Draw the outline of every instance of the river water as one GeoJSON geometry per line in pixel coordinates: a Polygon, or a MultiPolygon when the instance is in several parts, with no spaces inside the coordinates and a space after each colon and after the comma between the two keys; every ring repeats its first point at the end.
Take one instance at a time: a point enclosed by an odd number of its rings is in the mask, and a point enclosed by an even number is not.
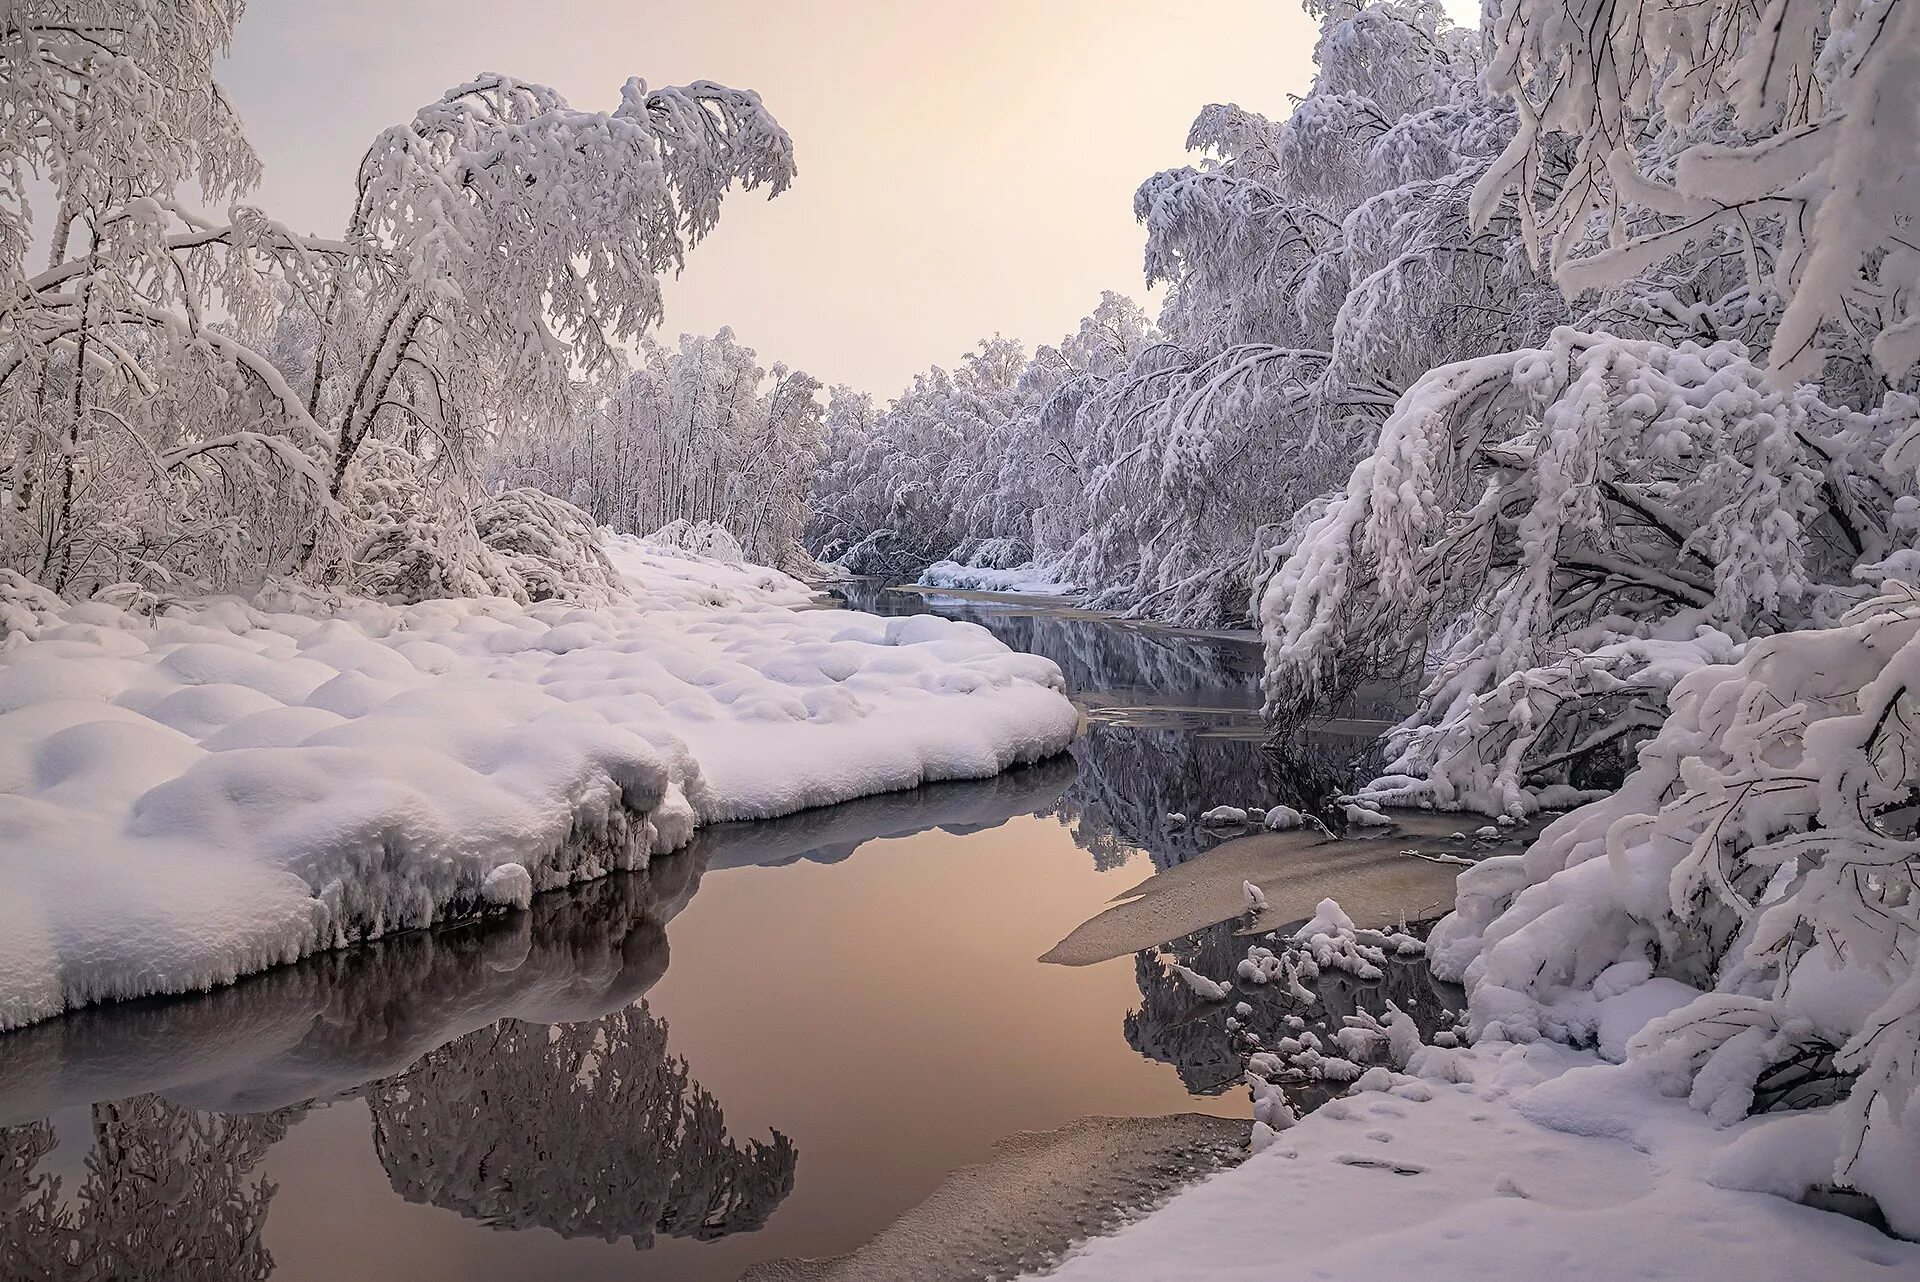
{"type": "MultiPolygon", "coordinates": [[[[650,870],[539,898],[531,912],[317,957],[205,996],[89,1009],[0,1039],[0,1277],[365,1279],[714,1278],[804,1275],[767,1264],[858,1249],[1010,1136],[1077,1126],[1059,1151],[1002,1153],[990,1177],[942,1194],[959,1252],[998,1267],[1033,1256],[1018,1219],[1057,1195],[1071,1218],[1031,1229],[1037,1242],[1107,1219],[1115,1202],[1149,1201],[1190,1171],[1231,1159],[1249,1109],[1225,1025],[1142,953],[1082,966],[1041,964],[1039,956],[1147,874],[1199,856],[1213,839],[1166,816],[1219,804],[1288,800],[1312,769],[1263,751],[1252,639],[1173,634],[1028,602],[855,588],[855,604],[892,613],[933,609],[983,623],[1012,645],[1056,659],[1090,723],[1070,756],[980,783],[939,785],[761,824],[721,826],[650,870]],[[1162,1154],[1140,1172],[1103,1153],[1127,1134],[1079,1118],[1231,1118],[1166,1122],[1162,1154]]],[[[1174,951],[1221,974],[1236,948],[1230,925],[1175,941],[1174,951]]]]}

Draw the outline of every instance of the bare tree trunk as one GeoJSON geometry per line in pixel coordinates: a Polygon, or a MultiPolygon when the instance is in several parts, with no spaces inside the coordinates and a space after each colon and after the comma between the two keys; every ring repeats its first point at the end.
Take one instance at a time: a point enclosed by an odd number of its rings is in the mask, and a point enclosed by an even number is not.
{"type": "MultiPolygon", "coordinates": [[[[85,397],[90,336],[91,307],[98,273],[90,270],[83,288],[67,429],[62,445],[57,497],[41,574],[55,592],[64,592],[71,574],[72,523],[76,465],[86,407],[85,397]]],[[[98,236],[90,221],[89,256],[98,250],[98,236]]]]}

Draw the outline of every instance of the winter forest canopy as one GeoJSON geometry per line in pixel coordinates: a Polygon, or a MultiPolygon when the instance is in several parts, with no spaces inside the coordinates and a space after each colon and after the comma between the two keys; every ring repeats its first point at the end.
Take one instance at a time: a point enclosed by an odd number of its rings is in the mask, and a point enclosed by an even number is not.
{"type": "Polygon", "coordinates": [[[997,335],[886,399],[793,370],[720,333],[663,338],[662,277],[689,267],[735,193],[781,194],[795,178],[795,145],[752,90],[627,80],[609,111],[577,109],[551,88],[491,72],[452,88],[369,141],[337,236],[302,236],[245,202],[261,166],[214,74],[243,12],[241,0],[0,0],[0,621],[49,595],[150,613],[190,596],[603,603],[626,594],[596,531],[644,535],[801,575],[1011,572],[1107,610],[1190,627],[1258,629],[1271,715],[1309,715],[1374,677],[1418,691],[1362,801],[1521,816],[1564,810],[1529,853],[1481,863],[1434,938],[1434,969],[1469,986],[1475,1037],[1593,1042],[1596,1003],[1632,975],[1676,977],[1702,995],[1642,1032],[1630,1052],[1716,1119],[1745,1117],[1770,1072],[1818,1060],[1845,1100],[1821,1141],[1832,1181],[1879,1197],[1900,1231],[1920,1234],[1908,1178],[1920,1141],[1920,159],[1920,0],[1490,1],[1476,30],[1423,0],[1306,0],[1321,29],[1311,87],[1267,116],[1229,103],[1201,106],[1187,138],[1195,163],[1145,177],[1133,200],[1158,315],[1111,291],[1060,341],[1033,349],[997,335]]]}

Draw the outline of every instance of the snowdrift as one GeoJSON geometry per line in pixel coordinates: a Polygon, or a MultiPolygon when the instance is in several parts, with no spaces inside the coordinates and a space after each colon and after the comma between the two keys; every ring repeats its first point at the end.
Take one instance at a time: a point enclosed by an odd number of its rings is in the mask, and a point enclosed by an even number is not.
{"type": "Polygon", "coordinates": [[[630,868],[686,843],[699,823],[768,817],[933,780],[982,777],[1059,752],[1074,735],[1078,719],[1051,661],[1012,652],[975,624],[789,608],[812,599],[804,585],[768,569],[716,562],[621,538],[608,548],[634,599],[598,608],[486,598],[391,606],[350,599],[202,600],[141,612],[99,602],[64,604],[15,576],[0,574],[0,1030],[91,1002],[207,988],[312,952],[487,909],[525,907],[534,893],[630,868]]]}
{"type": "Polygon", "coordinates": [[[1075,585],[1062,581],[1046,568],[1030,563],[1008,568],[967,566],[948,559],[930,564],[921,571],[918,583],[930,587],[1048,596],[1068,596],[1076,591],[1075,585]]]}

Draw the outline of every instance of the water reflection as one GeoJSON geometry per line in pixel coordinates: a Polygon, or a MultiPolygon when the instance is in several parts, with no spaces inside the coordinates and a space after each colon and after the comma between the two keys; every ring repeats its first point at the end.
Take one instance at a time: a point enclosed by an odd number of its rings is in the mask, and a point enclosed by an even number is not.
{"type": "Polygon", "coordinates": [[[1070,750],[1078,766],[1073,781],[1050,811],[1070,827],[1077,843],[1090,852],[1101,870],[1122,866],[1134,850],[1146,850],[1156,868],[1165,869],[1211,849],[1222,837],[1192,821],[1206,810],[1221,804],[1270,806],[1278,802],[1309,809],[1338,788],[1331,780],[1346,777],[1345,758],[1318,761],[1280,755],[1259,739],[1195,734],[1176,730],[1120,727],[1094,722],[1070,750]]]}
{"type": "Polygon", "coordinates": [[[793,1188],[797,1149],[783,1133],[741,1146],[729,1138],[720,1104],[691,1077],[685,1060],[668,1053],[668,1028],[641,1004],[588,1023],[546,1026],[508,1019],[433,1050],[401,1076],[369,1087],[374,1148],[395,1189],[407,1201],[435,1205],[498,1229],[547,1228],[566,1238],[628,1239],[638,1250],[652,1246],[656,1233],[705,1241],[758,1229],[793,1188]]]}
{"type": "Polygon", "coordinates": [[[204,994],[87,1008],[0,1038],[0,1122],[32,1120],[66,1107],[154,1091],[187,1106],[230,1112],[256,1112],[350,1091],[370,1079],[399,1073],[428,1050],[507,1017],[549,1023],[590,1020],[637,1000],[665,971],[668,956],[664,926],[697,888],[701,869],[696,860],[662,859],[646,873],[619,875],[535,899],[530,911],[444,929],[413,932],[304,960],[204,994]]]}
{"type": "Polygon", "coordinates": [[[263,1157],[315,1103],[361,1098],[370,1109],[373,1148],[397,1195],[500,1229],[545,1228],[561,1236],[652,1245],[659,1236],[705,1241],[759,1229],[794,1188],[798,1147],[778,1130],[743,1143],[729,1136],[721,1104],[670,1051],[668,1026],[641,1001],[669,966],[667,926],[714,870],[842,860],[867,841],[925,831],[978,832],[1055,805],[1076,768],[1066,757],[981,782],[937,784],[764,823],[722,825],[702,832],[690,849],[649,867],[536,898],[529,911],[401,935],[304,960],[208,993],[92,1007],[0,1037],[0,1278],[266,1278],[274,1264],[262,1237],[275,1186],[258,1173],[263,1157]]]}
{"type": "Polygon", "coordinates": [[[828,807],[799,812],[776,821],[722,824],[699,830],[689,851],[708,871],[753,866],[772,867],[801,862],[840,863],[865,843],[935,830],[963,834],[996,828],[1015,816],[1050,813],[1075,777],[1076,760],[1065,754],[1033,765],[1017,768],[989,779],[933,783],[914,789],[875,795],[828,807]]]}
{"type": "MultiPolygon", "coordinates": [[[[912,1205],[997,1133],[1055,1127],[1087,1111],[1145,1115],[1190,1110],[1245,1115],[1232,1098],[1203,1100],[1239,1077],[1221,1007],[1203,1008],[1153,965],[1033,969],[1045,943],[1127,883],[1110,871],[1141,850],[1163,869],[1194,857],[1217,839],[1167,814],[1317,796],[1361,741],[1351,725],[1309,740],[1319,753],[1275,751],[1257,711],[1258,649],[1245,638],[1198,638],[1061,611],[941,605],[1061,664],[1091,726],[1069,756],[983,782],[939,784],[764,823],[716,826],[652,869],[537,898],[531,910],[328,954],[205,995],[98,1007],[0,1038],[0,1277],[265,1277],[271,1242],[290,1258],[286,1269],[461,1277],[629,1275],[632,1254],[586,1255],[596,1241],[654,1248],[649,1263],[676,1276],[733,1277],[757,1256],[844,1251],[912,1205]],[[345,1176],[382,1200],[357,1202],[383,1251],[334,1243],[331,1180],[345,1176]],[[710,875],[709,894],[678,928],[681,960],[668,984],[668,927],[710,875]],[[915,834],[854,869],[833,868],[866,842],[915,834]],[[741,948],[781,959],[742,984],[741,948]],[[929,1117],[926,1081],[965,1104],[929,1117]],[[270,1171],[290,1189],[269,1232],[270,1171]],[[1137,978],[1141,1001],[1116,1040],[1112,1022],[1131,1004],[1137,978]],[[993,838],[951,843],[1027,815],[993,838]],[[405,1204],[455,1212],[422,1221],[405,1204]],[[503,1239],[477,1227],[540,1231],[503,1239]],[[803,1146],[811,1174],[795,1184],[803,1146]]],[[[1226,926],[1175,942],[1192,966],[1226,975],[1245,947],[1226,926]]],[[[1316,1018],[1338,1025],[1341,1002],[1384,1004],[1329,977],[1316,1018]]],[[[1276,994],[1248,992],[1254,1030],[1268,1033],[1287,1012],[1276,994]]],[[[890,593],[895,613],[927,609],[925,600],[890,593]]]]}
{"type": "Polygon", "coordinates": [[[884,615],[931,613],[977,623],[1011,647],[1048,657],[1060,666],[1073,697],[1089,715],[1088,732],[1070,747],[1074,777],[1048,812],[1064,821],[1101,871],[1121,866],[1136,850],[1145,850],[1159,869],[1184,862],[1216,845],[1221,835],[1171,815],[1194,817],[1218,805],[1321,809],[1375,761],[1377,737],[1400,715],[1404,693],[1379,684],[1360,687],[1327,715],[1282,726],[1261,717],[1261,648],[1253,634],[1204,634],[1136,624],[1045,602],[991,594],[931,593],[889,588],[880,580],[857,580],[834,587],[850,607],[884,615]]]}
{"type": "Polygon", "coordinates": [[[302,1109],[230,1117],[180,1107],[155,1094],[92,1106],[83,1180],[70,1194],[61,1175],[40,1168],[58,1149],[56,1129],[48,1120],[0,1129],[0,1275],[10,1279],[84,1279],[88,1282],[124,1279],[265,1279],[274,1267],[262,1237],[274,1186],[254,1173],[270,1148],[283,1137],[302,1109]]]}
{"type": "Polygon", "coordinates": [[[933,613],[982,625],[1011,648],[1047,657],[1061,667],[1068,689],[1087,706],[1118,713],[1155,714],[1181,724],[1239,722],[1248,730],[1258,730],[1260,646],[1253,634],[1199,634],[1116,621],[1110,617],[1036,601],[1025,604],[999,597],[892,590],[878,580],[837,583],[833,589],[850,607],[886,616],[933,613]]]}
{"type": "MultiPolygon", "coordinates": [[[[1389,956],[1381,980],[1365,982],[1337,969],[1325,968],[1311,986],[1316,998],[1310,1007],[1288,996],[1281,986],[1235,982],[1236,994],[1226,1002],[1203,1002],[1182,979],[1165,970],[1151,949],[1135,956],[1136,977],[1142,996],[1141,1006],[1124,1018],[1123,1031],[1128,1043],[1147,1057],[1170,1064],[1194,1094],[1212,1094],[1240,1084],[1245,1043],[1225,1025],[1230,1014],[1265,1046],[1298,1033],[1283,1024],[1288,1015],[1305,1019],[1307,1028],[1330,1044],[1347,1017],[1361,1011],[1384,1018],[1390,1002],[1413,1017],[1425,1040],[1454,1025],[1454,1013],[1464,1004],[1463,990],[1434,978],[1423,960],[1389,956]],[[1247,1015],[1234,1015],[1240,1002],[1251,1008],[1247,1015]]],[[[1256,938],[1237,933],[1239,921],[1227,921],[1172,941],[1164,949],[1198,974],[1230,978],[1256,938]]],[[[1303,1113],[1339,1093],[1340,1083],[1315,1083],[1286,1086],[1290,1101],[1303,1113]]]]}

